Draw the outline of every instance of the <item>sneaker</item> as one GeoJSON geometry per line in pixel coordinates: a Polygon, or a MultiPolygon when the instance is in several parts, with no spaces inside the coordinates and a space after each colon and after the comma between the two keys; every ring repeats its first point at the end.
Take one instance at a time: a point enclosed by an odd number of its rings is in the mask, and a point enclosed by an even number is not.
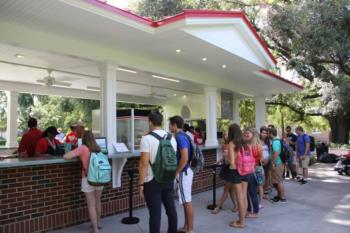
{"type": "Polygon", "coordinates": [[[186,233],[187,232],[187,228],[185,227],[183,227],[179,229],[178,228],[177,233],[186,233]]]}
{"type": "Polygon", "coordinates": [[[277,202],[281,200],[280,199],[278,196],[273,197],[275,198],[269,199],[273,202],[277,202]]]}
{"type": "Polygon", "coordinates": [[[279,198],[279,201],[284,203],[287,202],[286,198],[279,198]]]}
{"type": "Polygon", "coordinates": [[[302,179],[301,182],[301,184],[307,184],[307,180],[302,179]]]}
{"type": "Polygon", "coordinates": [[[300,182],[302,179],[300,176],[296,176],[297,181],[300,182]]]}

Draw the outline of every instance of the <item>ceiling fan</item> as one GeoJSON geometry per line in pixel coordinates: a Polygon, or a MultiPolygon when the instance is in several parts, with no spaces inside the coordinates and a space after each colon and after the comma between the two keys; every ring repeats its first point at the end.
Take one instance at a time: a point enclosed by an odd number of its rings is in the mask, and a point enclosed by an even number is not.
{"type": "Polygon", "coordinates": [[[48,72],[48,76],[45,77],[41,79],[38,79],[37,82],[43,84],[47,86],[62,86],[69,87],[73,84],[72,83],[63,81],[57,81],[55,77],[51,76],[52,70],[47,70],[48,72]]]}
{"type": "Polygon", "coordinates": [[[153,98],[157,99],[166,100],[167,98],[167,96],[165,95],[160,95],[155,92],[153,87],[151,85],[150,87],[150,92],[147,94],[148,98],[153,98]]]}

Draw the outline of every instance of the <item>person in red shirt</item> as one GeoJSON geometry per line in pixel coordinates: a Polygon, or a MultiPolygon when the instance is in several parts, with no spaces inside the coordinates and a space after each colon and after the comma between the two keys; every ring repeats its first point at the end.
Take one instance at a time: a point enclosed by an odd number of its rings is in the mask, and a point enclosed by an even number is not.
{"type": "Polygon", "coordinates": [[[196,145],[204,145],[204,141],[202,137],[202,134],[200,128],[195,128],[194,133],[194,141],[196,145]]]}
{"type": "Polygon", "coordinates": [[[40,156],[45,154],[56,155],[62,155],[63,153],[60,147],[59,146],[60,143],[59,140],[55,139],[55,137],[58,133],[56,127],[52,126],[50,126],[44,131],[43,136],[44,137],[40,138],[35,148],[35,154],[36,156],[40,156]]]}
{"type": "Polygon", "coordinates": [[[39,140],[42,136],[42,131],[37,128],[37,120],[34,118],[29,118],[28,122],[28,126],[29,130],[23,135],[21,140],[19,144],[19,147],[17,151],[19,153],[19,157],[33,157],[34,155],[36,145],[39,140]]]}
{"type": "Polygon", "coordinates": [[[66,135],[63,141],[64,143],[71,144],[74,146],[77,146],[78,140],[78,136],[76,130],[77,132],[77,127],[74,125],[70,126],[71,132],[66,135]]]}

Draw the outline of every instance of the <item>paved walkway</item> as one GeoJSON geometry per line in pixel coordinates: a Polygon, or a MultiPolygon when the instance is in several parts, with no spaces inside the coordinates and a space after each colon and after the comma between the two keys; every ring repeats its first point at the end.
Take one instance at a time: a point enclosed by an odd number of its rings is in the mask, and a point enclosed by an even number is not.
{"type": "MultiPolygon", "coordinates": [[[[265,202],[265,208],[261,210],[260,218],[247,220],[246,228],[242,230],[234,229],[228,226],[229,222],[236,218],[236,215],[230,211],[231,204],[227,201],[223,211],[216,215],[212,215],[205,207],[211,201],[211,192],[207,192],[199,194],[193,196],[195,211],[195,233],[210,233],[214,232],[223,233],[237,231],[241,232],[268,233],[327,233],[331,232],[338,233],[349,233],[350,225],[350,177],[341,176],[332,170],[333,165],[321,164],[316,164],[311,169],[310,174],[312,178],[308,184],[302,185],[294,181],[286,180],[287,203],[278,203],[274,204],[268,201],[265,202]]],[[[126,213],[113,216],[102,219],[103,233],[144,233],[148,232],[148,214],[147,209],[143,208],[135,211],[135,215],[141,219],[140,224],[128,226],[121,223],[121,219],[127,215],[126,213]]],[[[84,233],[88,232],[90,223],[86,223],[57,231],[54,233],[84,233]]],[[[162,233],[166,232],[167,222],[163,209],[162,226],[162,233]]],[[[180,206],[178,206],[179,223],[183,224],[183,212],[180,206]]],[[[222,194],[222,188],[218,188],[218,195],[222,194]]]]}

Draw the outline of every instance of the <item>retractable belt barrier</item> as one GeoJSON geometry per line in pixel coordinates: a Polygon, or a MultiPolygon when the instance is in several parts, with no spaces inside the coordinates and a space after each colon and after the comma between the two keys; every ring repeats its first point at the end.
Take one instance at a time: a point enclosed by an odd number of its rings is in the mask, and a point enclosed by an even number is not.
{"type": "Polygon", "coordinates": [[[216,164],[212,164],[203,168],[208,169],[212,169],[213,179],[213,184],[212,188],[213,194],[213,199],[212,204],[207,206],[207,209],[212,210],[213,210],[217,207],[216,202],[216,181],[217,171],[217,167],[220,167],[220,165],[216,164]]]}
{"type": "Polygon", "coordinates": [[[122,223],[131,225],[132,224],[136,224],[139,222],[139,218],[135,217],[133,217],[133,182],[135,175],[138,171],[135,169],[128,171],[129,179],[129,217],[126,217],[122,219],[122,223]]]}

